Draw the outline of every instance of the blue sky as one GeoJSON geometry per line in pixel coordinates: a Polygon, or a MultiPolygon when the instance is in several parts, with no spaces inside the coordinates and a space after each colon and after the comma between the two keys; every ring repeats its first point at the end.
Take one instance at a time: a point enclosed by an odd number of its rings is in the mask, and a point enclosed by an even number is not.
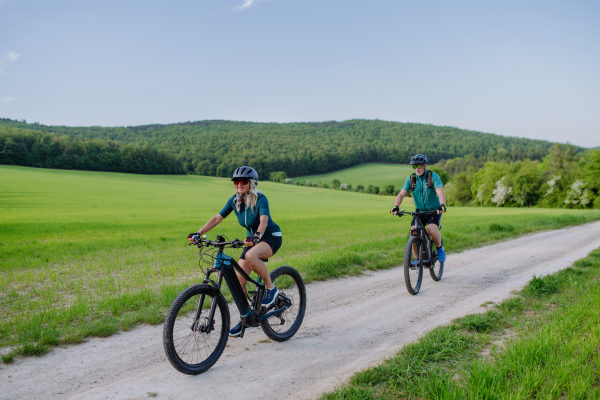
{"type": "Polygon", "coordinates": [[[235,0],[157,1],[52,1],[0,0],[0,117],[57,125],[120,126],[213,119],[281,122],[339,120],[362,118],[447,125],[499,134],[573,143],[584,146],[600,146],[600,2],[585,1],[422,1],[235,0]]]}

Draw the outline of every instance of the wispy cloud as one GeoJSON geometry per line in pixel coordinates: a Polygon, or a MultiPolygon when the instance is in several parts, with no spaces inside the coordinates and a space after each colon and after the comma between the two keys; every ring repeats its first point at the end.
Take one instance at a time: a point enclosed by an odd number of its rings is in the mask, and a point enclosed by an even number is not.
{"type": "Polygon", "coordinates": [[[7,102],[12,102],[18,99],[14,98],[15,97],[2,97],[4,98],[0,98],[0,102],[4,103],[7,102]]]}
{"type": "Polygon", "coordinates": [[[6,55],[8,56],[6,56],[9,61],[16,61],[19,56],[19,54],[13,51],[10,52],[6,55]]]}
{"type": "Polygon", "coordinates": [[[240,10],[251,7],[252,5],[256,3],[256,0],[244,0],[244,4],[239,7],[240,10]]]}
{"type": "Polygon", "coordinates": [[[257,3],[263,1],[273,1],[271,0],[243,0],[244,3],[241,6],[237,7],[237,8],[238,11],[242,11],[249,8],[253,6],[257,3]]]}

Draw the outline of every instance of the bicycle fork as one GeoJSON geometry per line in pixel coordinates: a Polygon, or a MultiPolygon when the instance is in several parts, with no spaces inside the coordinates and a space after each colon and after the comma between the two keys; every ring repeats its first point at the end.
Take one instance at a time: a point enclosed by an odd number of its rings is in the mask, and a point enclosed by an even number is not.
{"type": "MultiPolygon", "coordinates": [[[[217,304],[218,293],[222,283],[223,275],[220,271],[217,283],[209,279],[210,275],[214,270],[207,270],[205,278],[204,283],[212,283],[213,288],[216,292],[212,299],[209,315],[207,320],[207,324],[199,327],[200,332],[208,334],[214,329],[213,323],[217,304]]],[[[202,294],[199,300],[195,316],[194,321],[191,327],[192,330],[197,330],[201,315],[205,298],[205,294],[202,294]]]]}

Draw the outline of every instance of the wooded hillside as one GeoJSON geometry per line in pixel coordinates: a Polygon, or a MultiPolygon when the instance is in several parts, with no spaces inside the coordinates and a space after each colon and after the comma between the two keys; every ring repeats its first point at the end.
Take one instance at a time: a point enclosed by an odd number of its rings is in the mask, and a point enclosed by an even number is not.
{"type": "Polygon", "coordinates": [[[421,153],[428,155],[431,164],[444,159],[450,159],[471,154],[475,157],[513,161],[526,159],[539,160],[545,156],[553,143],[544,141],[515,138],[455,128],[413,123],[404,123],[375,120],[352,120],[340,122],[296,123],[262,123],[207,120],[165,125],[151,125],[124,127],[80,127],[50,126],[7,119],[0,119],[0,126],[19,128],[88,139],[97,138],[141,145],[148,144],[157,150],[162,150],[174,154],[187,172],[203,175],[228,176],[239,165],[250,165],[257,169],[261,177],[268,177],[271,172],[283,171],[292,176],[319,174],[346,168],[366,162],[408,163],[412,154],[421,153]]]}

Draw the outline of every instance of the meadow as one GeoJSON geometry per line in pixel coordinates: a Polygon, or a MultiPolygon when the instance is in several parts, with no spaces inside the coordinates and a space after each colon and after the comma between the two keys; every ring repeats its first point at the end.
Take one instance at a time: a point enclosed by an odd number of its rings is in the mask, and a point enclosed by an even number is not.
{"type": "Polygon", "coordinates": [[[393,184],[396,189],[400,189],[403,185],[407,177],[414,172],[410,165],[396,164],[365,163],[359,165],[325,174],[294,177],[292,178],[293,182],[304,182],[308,180],[313,184],[318,184],[319,182],[326,183],[331,187],[333,179],[338,179],[342,183],[351,184],[354,189],[359,185],[363,185],[366,189],[368,185],[378,186],[382,189],[387,185],[393,184]]]}
{"type": "MultiPolygon", "coordinates": [[[[235,191],[229,179],[198,176],[157,176],[0,166],[0,348],[19,348],[22,353],[33,354],[45,351],[51,345],[79,342],[87,336],[105,336],[140,323],[161,323],[166,310],[178,292],[200,280],[196,249],[187,245],[187,234],[197,230],[220,209],[235,191]]],[[[390,216],[389,211],[393,205],[393,198],[267,182],[260,182],[259,187],[268,197],[273,218],[283,231],[283,247],[267,264],[272,269],[281,264],[292,265],[300,271],[306,281],[334,278],[344,274],[358,274],[365,269],[386,268],[400,264],[411,220],[390,216]]],[[[443,218],[445,246],[448,252],[455,252],[535,231],[562,227],[600,219],[600,211],[488,208],[451,208],[443,218]]],[[[230,217],[208,235],[244,238],[246,232],[230,217]]],[[[235,257],[240,250],[230,251],[235,257]]]]}

